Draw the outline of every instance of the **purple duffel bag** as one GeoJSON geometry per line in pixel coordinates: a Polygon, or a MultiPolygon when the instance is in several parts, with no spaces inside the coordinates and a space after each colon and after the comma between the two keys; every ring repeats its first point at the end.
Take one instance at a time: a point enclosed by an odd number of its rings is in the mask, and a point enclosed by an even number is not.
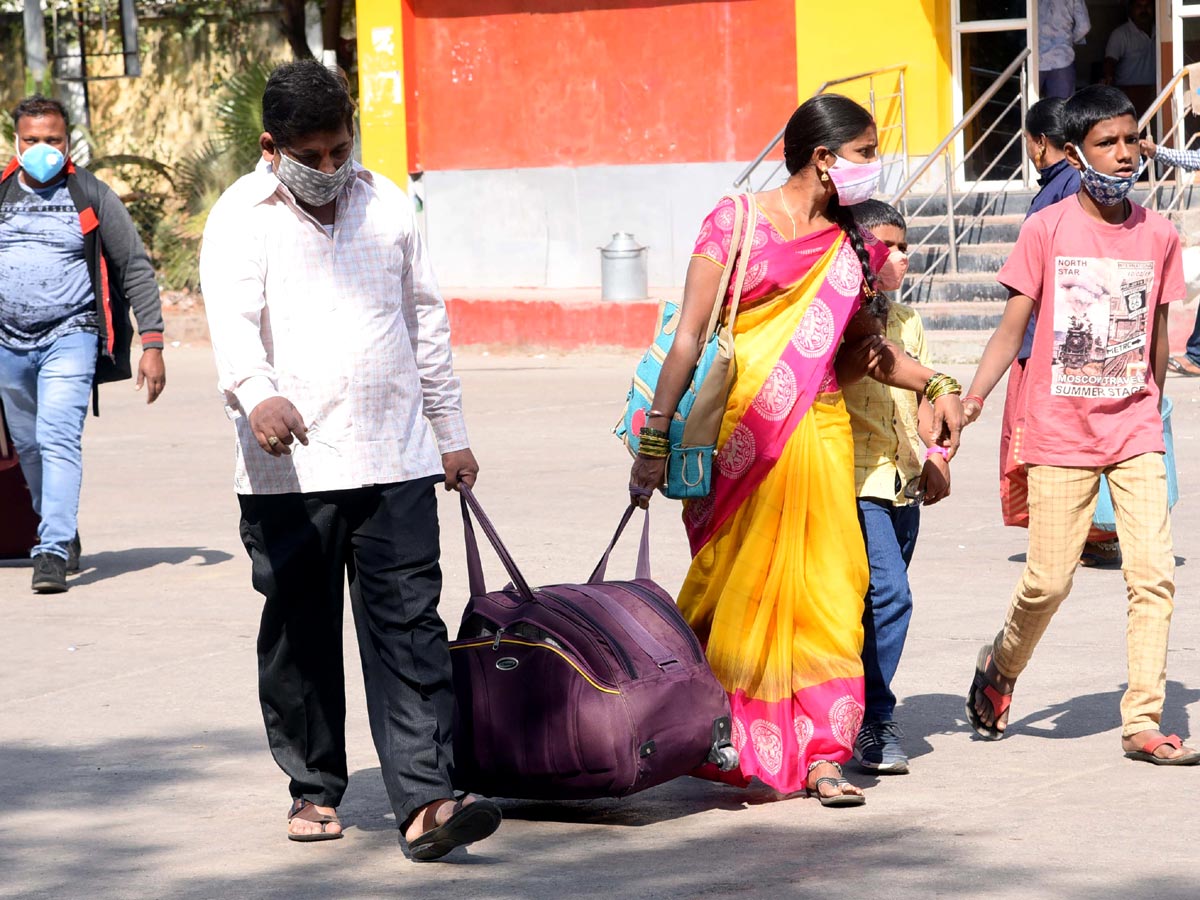
{"type": "Polygon", "coordinates": [[[628,507],[609,545],[587,583],[530,588],[469,488],[461,492],[471,596],[456,641],[450,644],[458,709],[455,731],[455,786],[489,796],[558,800],[626,796],[685,774],[708,762],[729,771],[739,760],[730,740],[730,711],[726,695],[708,666],[703,650],[669,595],[650,578],[648,552],[648,514],[643,530],[635,581],[603,581],[608,557],[636,508],[628,507]],[[512,581],[503,591],[486,591],[471,512],[497,552],[512,581]]]}

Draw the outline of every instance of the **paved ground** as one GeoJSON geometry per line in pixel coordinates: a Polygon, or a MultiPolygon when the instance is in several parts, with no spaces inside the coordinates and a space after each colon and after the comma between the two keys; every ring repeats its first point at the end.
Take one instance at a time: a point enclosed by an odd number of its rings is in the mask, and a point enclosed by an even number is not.
{"type": "MultiPolygon", "coordinates": [[[[16,898],[725,897],[1195,898],[1200,870],[1196,849],[1200,770],[1153,769],[1121,758],[1117,702],[1123,685],[1123,587],[1118,572],[1085,570],[1017,691],[1011,737],[994,744],[974,741],[960,714],[977,647],[997,630],[1024,551],[1024,533],[1000,527],[995,485],[998,403],[990,405],[955,466],[954,497],[927,511],[913,575],[918,607],[897,685],[914,773],[884,780],[854,774],[870,799],[862,810],[829,810],[808,799],[779,800],[684,779],[624,801],[563,804],[505,803],[507,823],[496,837],[449,865],[417,866],[398,848],[362,705],[360,675],[351,663],[348,728],[352,783],[342,809],[348,837],[322,846],[284,840],[287,786],[267,752],[255,696],[254,641],[259,605],[236,533],[230,429],[217,402],[207,348],[170,351],[168,393],[151,409],[125,384],[103,390],[103,417],[89,422],[82,516],[86,569],[60,598],[31,595],[28,567],[0,567],[4,663],[0,677],[0,896],[16,898]]],[[[532,582],[581,578],[589,571],[621,510],[628,462],[607,429],[616,418],[632,363],[632,356],[498,357],[467,355],[460,359],[475,446],[484,468],[478,492],[532,582]]],[[[1172,636],[1166,725],[1186,736],[1200,708],[1200,566],[1195,563],[1200,520],[1200,383],[1171,378],[1182,497],[1175,516],[1179,602],[1172,636]]],[[[672,590],[680,583],[688,559],[675,507],[659,498],[654,507],[655,575],[672,590]]],[[[466,595],[456,502],[448,495],[443,508],[446,618],[455,626],[466,595]]],[[[631,565],[631,548],[610,571],[631,565]]]]}

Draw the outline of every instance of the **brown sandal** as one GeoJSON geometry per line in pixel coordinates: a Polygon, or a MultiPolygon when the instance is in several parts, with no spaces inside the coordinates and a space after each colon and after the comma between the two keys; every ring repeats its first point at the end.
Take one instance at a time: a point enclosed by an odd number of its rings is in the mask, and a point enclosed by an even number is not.
{"type": "Polygon", "coordinates": [[[342,831],[332,832],[326,830],[326,825],[335,823],[340,826],[340,819],[335,815],[320,813],[314,804],[309,801],[297,797],[293,803],[287,817],[289,824],[295,818],[321,825],[321,830],[317,832],[305,833],[294,833],[289,830],[287,835],[289,840],[300,842],[311,842],[340,839],[343,835],[342,831]]]}

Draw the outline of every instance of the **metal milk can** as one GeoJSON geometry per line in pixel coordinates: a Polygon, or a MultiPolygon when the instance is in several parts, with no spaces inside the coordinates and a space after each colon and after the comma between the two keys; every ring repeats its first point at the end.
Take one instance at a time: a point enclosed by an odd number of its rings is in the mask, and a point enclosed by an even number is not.
{"type": "Polygon", "coordinates": [[[632,234],[624,232],[616,232],[607,246],[599,248],[601,253],[601,299],[606,300],[635,300],[648,298],[648,246],[639,244],[632,234]]]}

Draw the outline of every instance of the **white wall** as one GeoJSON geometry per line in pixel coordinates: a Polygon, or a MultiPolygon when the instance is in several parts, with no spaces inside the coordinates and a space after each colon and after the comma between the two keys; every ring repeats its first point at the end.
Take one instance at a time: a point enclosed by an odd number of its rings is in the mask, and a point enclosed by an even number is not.
{"type": "Polygon", "coordinates": [[[681,287],[701,222],[746,165],[742,163],[664,165],[425,172],[418,190],[423,195],[425,232],[438,281],[445,286],[487,288],[542,287],[563,289],[600,287],[600,246],[607,244],[615,231],[628,231],[648,247],[649,284],[654,287],[681,287]]]}

